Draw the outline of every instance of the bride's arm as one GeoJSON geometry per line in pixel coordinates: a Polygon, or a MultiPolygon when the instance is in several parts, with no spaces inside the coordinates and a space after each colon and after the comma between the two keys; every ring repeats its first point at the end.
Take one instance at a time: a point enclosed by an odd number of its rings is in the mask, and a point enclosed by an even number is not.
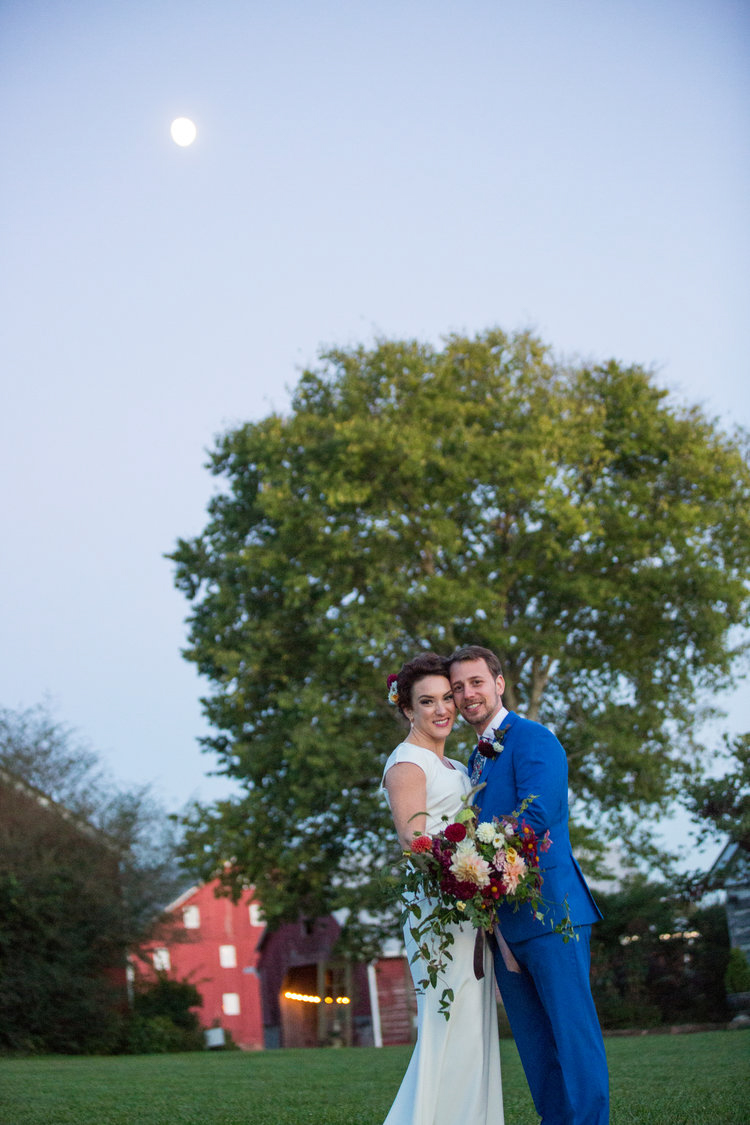
{"type": "Polygon", "coordinates": [[[409,850],[411,842],[415,836],[424,832],[426,821],[425,811],[426,805],[426,776],[422,769],[413,763],[403,762],[394,765],[387,771],[384,781],[384,785],[388,792],[390,806],[399,841],[405,850],[409,850]]]}

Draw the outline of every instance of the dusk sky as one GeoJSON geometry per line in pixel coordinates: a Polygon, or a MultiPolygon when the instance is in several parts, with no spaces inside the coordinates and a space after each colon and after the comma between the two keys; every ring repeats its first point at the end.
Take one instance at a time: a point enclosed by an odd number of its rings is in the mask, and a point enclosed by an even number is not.
{"type": "MultiPolygon", "coordinates": [[[[214,482],[205,469],[206,452],[224,429],[286,408],[299,374],[325,345],[371,344],[376,336],[434,341],[451,332],[533,329],[561,356],[644,364],[679,403],[697,403],[725,426],[750,424],[749,5],[738,0],[533,0],[374,2],[213,0],[5,0],[0,6],[1,282],[3,527],[0,705],[17,709],[47,699],[125,784],[148,781],[168,807],[228,792],[227,782],[206,778],[216,761],[199,751],[201,681],[181,656],[188,603],[175,590],[167,551],[203,528],[214,482]],[[181,149],[170,138],[170,122],[180,115],[196,122],[196,143],[181,149]]],[[[726,700],[729,730],[750,730],[747,683],[726,700]]]]}

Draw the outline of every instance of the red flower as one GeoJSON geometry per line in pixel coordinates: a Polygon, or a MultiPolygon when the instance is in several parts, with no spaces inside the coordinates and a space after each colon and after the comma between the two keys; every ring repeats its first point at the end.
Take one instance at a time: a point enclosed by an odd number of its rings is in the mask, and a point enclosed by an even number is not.
{"type": "Polygon", "coordinates": [[[477,744],[477,750],[485,758],[493,759],[497,757],[499,752],[495,748],[492,741],[483,737],[477,744]]]}
{"type": "Polygon", "coordinates": [[[446,839],[453,843],[457,843],[463,840],[466,836],[467,832],[465,826],[459,823],[451,823],[445,828],[444,833],[446,839]]]}
{"type": "Polygon", "coordinates": [[[469,900],[473,898],[478,888],[473,883],[456,879],[454,875],[448,874],[441,879],[441,889],[446,893],[458,899],[465,901],[469,900]]]}
{"type": "Polygon", "coordinates": [[[490,891],[494,897],[498,897],[507,893],[507,887],[503,880],[496,876],[491,876],[490,881],[490,891]]]}
{"type": "Polygon", "coordinates": [[[411,851],[415,853],[422,853],[431,851],[432,847],[432,840],[430,836],[424,834],[414,838],[411,843],[411,851]]]}

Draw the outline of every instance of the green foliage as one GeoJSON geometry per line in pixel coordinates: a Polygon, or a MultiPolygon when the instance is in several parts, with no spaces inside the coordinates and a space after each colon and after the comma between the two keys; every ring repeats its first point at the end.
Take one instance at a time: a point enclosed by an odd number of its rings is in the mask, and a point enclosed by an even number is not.
{"type": "Polygon", "coordinates": [[[723,978],[730,950],[725,911],[722,905],[699,908],[665,886],[638,878],[626,884],[620,892],[596,895],[605,918],[592,929],[592,988],[602,1026],[609,1029],[655,1027],[661,1025],[724,1021],[727,1017],[723,978]]]}
{"type": "Polygon", "coordinates": [[[725,737],[724,753],[716,756],[716,761],[722,762],[725,768],[721,777],[711,777],[693,782],[689,787],[685,804],[704,824],[699,836],[703,839],[715,836],[717,831],[728,836],[730,840],[736,841],[744,851],[750,852],[750,732],[732,739],[725,737]]]}
{"type": "Polygon", "coordinates": [[[0,1048],[27,1051],[93,1052],[114,1049],[120,1033],[121,1010],[124,1002],[124,969],[120,988],[110,972],[124,963],[124,949],[118,940],[120,932],[119,901],[113,891],[111,872],[72,837],[66,840],[30,830],[25,833],[23,862],[14,871],[0,870],[0,1048]]]}
{"type": "Polygon", "coordinates": [[[145,936],[157,910],[174,894],[177,865],[173,840],[164,829],[165,815],[143,789],[119,792],[103,776],[96,756],[78,743],[70,731],[56,723],[44,706],[20,712],[0,709],[0,1047],[11,1050],[77,1052],[116,1050],[120,1044],[125,1016],[125,952],[145,936]]]}
{"type": "Polygon", "coordinates": [[[200,1026],[197,1016],[192,1009],[202,1007],[202,997],[196,986],[188,981],[169,978],[165,973],[159,973],[154,981],[141,983],[134,996],[133,1009],[136,1014],[146,1018],[163,1017],[168,1019],[177,1027],[187,1031],[197,1030],[200,1026]]]}
{"type": "Polygon", "coordinates": [[[155,1054],[202,1050],[204,1046],[203,1030],[194,1009],[202,1006],[202,997],[196,986],[188,981],[170,978],[164,973],[158,973],[155,979],[140,979],[134,993],[132,1008],[124,1030],[122,1050],[131,1054],[155,1054]]]}
{"type": "MultiPolygon", "coordinates": [[[[506,704],[553,726],[568,750],[572,790],[589,819],[623,836],[642,852],[647,815],[679,792],[699,753],[691,734],[703,695],[729,685],[740,649],[731,627],[749,620],[750,473],[744,436],[726,436],[697,409],[673,406],[648,372],[634,365],[558,365],[538,338],[493,330],[472,339],[452,335],[443,348],[398,341],[322,354],[320,368],[302,374],[287,417],[273,415],[220,436],[209,465],[223,486],[211,501],[206,529],[174,550],[177,586],[191,603],[188,657],[212,687],[203,707],[214,733],[204,743],[242,790],[239,798],[194,811],[188,822],[187,851],[205,878],[220,870],[229,886],[254,882],[271,924],[344,906],[380,911],[382,883],[373,880],[396,852],[378,787],[382,762],[401,733],[385,700],[385,676],[418,650],[478,642],[498,651],[506,672],[506,704]]],[[[471,742],[464,727],[451,744],[457,754],[471,742]]]]}
{"type": "Polygon", "coordinates": [[[56,721],[46,704],[23,710],[0,709],[0,767],[31,786],[62,809],[97,830],[118,855],[120,890],[122,898],[121,924],[127,929],[125,939],[128,945],[137,944],[152,925],[155,914],[175,895],[185,880],[177,860],[177,833],[173,821],[144,785],[124,790],[104,774],[98,755],[79,739],[75,731],[56,721]]]}
{"type": "Polygon", "coordinates": [[[190,1032],[178,1027],[166,1016],[158,1015],[149,1017],[134,1016],[127,1021],[121,1049],[126,1054],[160,1054],[197,1051],[204,1049],[203,1032],[197,1028],[190,1032]]]}
{"type": "Polygon", "coordinates": [[[740,948],[734,947],[730,950],[728,962],[724,978],[724,982],[727,994],[733,994],[745,992],[750,992],[750,966],[744,953],[740,948]]]}

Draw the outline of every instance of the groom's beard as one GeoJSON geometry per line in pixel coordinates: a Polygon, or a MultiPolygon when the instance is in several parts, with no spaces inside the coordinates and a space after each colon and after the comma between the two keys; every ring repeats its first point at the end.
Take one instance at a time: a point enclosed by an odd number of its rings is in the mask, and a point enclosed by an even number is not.
{"type": "Polygon", "coordinates": [[[496,697],[495,702],[484,700],[481,702],[485,705],[471,712],[467,706],[461,710],[462,716],[475,730],[480,735],[492,717],[500,708],[500,699],[496,697]]]}

